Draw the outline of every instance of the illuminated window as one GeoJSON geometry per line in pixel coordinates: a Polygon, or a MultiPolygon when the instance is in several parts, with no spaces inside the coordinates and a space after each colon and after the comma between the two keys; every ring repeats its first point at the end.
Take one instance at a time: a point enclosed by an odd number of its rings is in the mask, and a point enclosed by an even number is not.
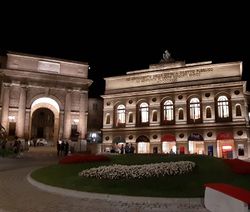
{"type": "Polygon", "coordinates": [[[139,107],[140,113],[140,122],[143,123],[147,123],[149,119],[147,118],[149,118],[148,115],[148,111],[149,107],[148,109],[148,104],[144,102],[140,104],[140,109],[139,107]]]}
{"type": "Polygon", "coordinates": [[[211,118],[212,117],[211,114],[211,107],[206,107],[206,118],[211,118]]]}
{"type": "Polygon", "coordinates": [[[190,106],[190,119],[196,121],[194,120],[200,119],[200,102],[198,98],[192,98],[190,101],[189,108],[190,106]]]}
{"type": "Polygon", "coordinates": [[[164,121],[172,121],[174,118],[173,106],[173,102],[170,100],[168,100],[164,102],[164,106],[163,110],[164,110],[163,114],[164,118],[164,121]]]}
{"type": "Polygon", "coordinates": [[[221,118],[228,118],[229,116],[229,105],[228,98],[225,96],[220,96],[218,99],[217,103],[218,107],[218,117],[221,118]]]}
{"type": "Polygon", "coordinates": [[[149,144],[150,143],[144,142],[139,142],[138,145],[138,153],[149,153],[149,146],[150,148],[149,144]]]}
{"type": "Polygon", "coordinates": [[[184,118],[183,109],[181,107],[178,111],[178,118],[179,120],[183,120],[184,118]]]}
{"type": "Polygon", "coordinates": [[[241,116],[242,115],[241,111],[241,107],[240,104],[237,104],[236,107],[236,116],[241,116]]]}
{"type": "Polygon", "coordinates": [[[117,125],[122,124],[126,123],[125,122],[125,106],[123,105],[119,105],[117,108],[117,125]]]}

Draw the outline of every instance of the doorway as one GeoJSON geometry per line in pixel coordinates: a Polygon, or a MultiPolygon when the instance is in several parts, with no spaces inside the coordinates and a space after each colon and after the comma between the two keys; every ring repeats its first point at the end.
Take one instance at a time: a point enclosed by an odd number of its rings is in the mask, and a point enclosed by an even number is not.
{"type": "Polygon", "coordinates": [[[40,108],[35,111],[34,112],[32,116],[31,133],[31,137],[35,139],[38,138],[43,138],[47,140],[49,143],[49,141],[53,141],[54,131],[54,115],[52,111],[46,108],[40,108]]]}

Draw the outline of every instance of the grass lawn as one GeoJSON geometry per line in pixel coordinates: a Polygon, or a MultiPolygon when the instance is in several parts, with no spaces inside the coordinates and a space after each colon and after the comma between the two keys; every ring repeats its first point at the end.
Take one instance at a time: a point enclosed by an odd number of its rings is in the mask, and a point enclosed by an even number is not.
{"type": "Polygon", "coordinates": [[[250,191],[250,175],[239,175],[232,172],[228,166],[224,163],[222,159],[207,156],[193,155],[159,155],[155,154],[149,155],[144,155],[130,154],[128,155],[111,155],[111,161],[107,162],[101,162],[63,165],[59,164],[53,165],[34,171],[31,176],[36,180],[50,185],[77,190],[82,191],[127,195],[136,196],[175,197],[200,197],[204,196],[204,183],[227,183],[245,188],[250,191]],[[161,162],[172,161],[179,161],[184,160],[194,161],[196,165],[195,169],[189,174],[173,176],[167,176],[156,178],[152,178],[140,180],[136,179],[124,180],[102,180],[83,177],[79,177],[78,173],[84,169],[95,167],[102,165],[121,164],[141,164],[161,162]]]}

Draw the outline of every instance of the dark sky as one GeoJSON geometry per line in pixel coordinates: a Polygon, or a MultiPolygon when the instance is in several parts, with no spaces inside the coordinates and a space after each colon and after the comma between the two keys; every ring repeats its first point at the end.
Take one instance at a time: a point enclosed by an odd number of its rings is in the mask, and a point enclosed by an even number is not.
{"type": "Polygon", "coordinates": [[[243,80],[250,80],[250,50],[249,13],[245,4],[239,3],[218,5],[210,3],[197,5],[186,5],[182,2],[172,5],[167,5],[156,3],[152,5],[137,5],[120,3],[116,5],[98,4],[90,7],[81,5],[68,6],[62,8],[49,5],[45,3],[41,6],[35,5],[31,8],[22,9],[4,10],[1,15],[0,36],[0,49],[2,53],[7,50],[53,57],[72,60],[88,62],[91,67],[88,77],[95,81],[90,88],[90,96],[98,96],[104,93],[104,77],[123,75],[126,71],[147,68],[149,64],[158,63],[167,48],[175,60],[184,60],[188,62],[195,62],[212,60],[214,63],[234,61],[243,61],[243,80]]]}

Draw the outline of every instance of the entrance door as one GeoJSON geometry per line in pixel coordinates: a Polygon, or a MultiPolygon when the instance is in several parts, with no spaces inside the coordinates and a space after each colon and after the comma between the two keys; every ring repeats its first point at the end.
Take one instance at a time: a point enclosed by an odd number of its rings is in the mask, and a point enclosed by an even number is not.
{"type": "Polygon", "coordinates": [[[144,153],[149,153],[149,143],[147,142],[138,142],[138,153],[143,153],[146,154],[144,153]]]}
{"type": "Polygon", "coordinates": [[[53,141],[54,131],[54,115],[52,111],[46,108],[40,108],[35,111],[34,112],[32,116],[31,136],[33,138],[44,138],[48,141],[53,141]]]}
{"type": "Polygon", "coordinates": [[[189,141],[189,153],[192,154],[204,154],[204,141],[189,141]]]}
{"type": "Polygon", "coordinates": [[[166,141],[162,142],[162,152],[166,154],[167,153],[168,153],[172,152],[176,154],[176,142],[175,141],[173,142],[164,142],[166,141]]]}
{"type": "Polygon", "coordinates": [[[226,140],[217,140],[217,145],[218,157],[227,158],[233,158],[234,146],[234,140],[232,139],[228,139],[226,140]]]}
{"type": "Polygon", "coordinates": [[[231,159],[233,158],[233,155],[232,146],[222,146],[222,158],[231,159]]]}
{"type": "Polygon", "coordinates": [[[185,154],[185,147],[184,146],[180,146],[180,154],[185,154]]]}
{"type": "Polygon", "coordinates": [[[209,145],[208,148],[208,154],[209,156],[213,156],[213,145],[209,145]]]}
{"type": "Polygon", "coordinates": [[[37,137],[39,138],[43,138],[44,136],[44,128],[42,127],[38,127],[37,130],[37,137]]]}

